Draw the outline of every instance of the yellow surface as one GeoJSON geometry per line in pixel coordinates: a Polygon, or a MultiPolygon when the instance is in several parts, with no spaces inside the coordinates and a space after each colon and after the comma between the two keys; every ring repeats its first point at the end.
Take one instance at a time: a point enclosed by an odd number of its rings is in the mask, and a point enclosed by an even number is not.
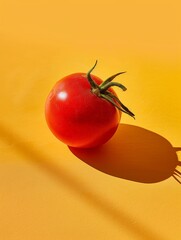
{"type": "Polygon", "coordinates": [[[180,1],[173,0],[131,1],[86,1],[80,0],[74,1],[43,0],[22,1],[2,0],[0,4],[0,67],[1,78],[0,97],[0,137],[0,240],[78,240],[82,239],[91,240],[95,239],[104,240],[176,240],[181,239],[181,186],[172,176],[175,167],[180,170],[178,159],[181,161],[179,150],[181,146],[181,34],[180,1]],[[101,149],[89,152],[71,151],[51,134],[44,120],[44,102],[51,88],[58,79],[68,74],[80,71],[88,72],[97,58],[99,62],[93,74],[105,78],[119,71],[128,71],[117,79],[127,86],[128,91],[124,93],[116,89],[117,93],[121,94],[123,102],[136,114],[136,121],[124,115],[119,129],[115,137],[101,149]]]}

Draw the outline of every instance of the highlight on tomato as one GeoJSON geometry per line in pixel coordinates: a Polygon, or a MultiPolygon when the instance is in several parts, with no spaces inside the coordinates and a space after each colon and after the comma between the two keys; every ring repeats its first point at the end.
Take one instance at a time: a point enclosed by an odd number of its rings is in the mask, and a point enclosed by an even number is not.
{"type": "Polygon", "coordinates": [[[104,81],[98,77],[91,74],[97,63],[97,60],[95,64],[88,73],[76,73],[66,76],[57,82],[47,97],[45,107],[45,115],[48,126],[54,135],[62,142],[69,146],[79,148],[91,148],[96,147],[105,143],[114,135],[119,125],[122,113],[124,112],[134,118],[134,114],[122,103],[115,92],[112,87],[116,86],[125,91],[126,87],[119,83],[113,81],[117,76],[125,72],[120,72],[110,77],[104,81]]]}

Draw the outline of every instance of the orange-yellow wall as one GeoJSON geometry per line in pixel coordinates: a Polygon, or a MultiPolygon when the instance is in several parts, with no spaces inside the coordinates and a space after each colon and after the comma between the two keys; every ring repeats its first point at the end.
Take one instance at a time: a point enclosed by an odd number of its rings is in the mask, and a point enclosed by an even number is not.
{"type": "Polygon", "coordinates": [[[94,1],[76,1],[40,0],[24,1],[2,0],[0,4],[0,97],[0,227],[0,240],[80,240],[84,239],[115,240],[177,240],[181,238],[181,199],[180,184],[171,176],[174,169],[181,158],[180,152],[175,153],[181,146],[181,35],[180,0],[126,1],[94,1]],[[98,152],[72,152],[51,134],[44,120],[44,102],[51,88],[58,79],[71,73],[80,71],[87,72],[93,65],[97,58],[99,63],[93,73],[104,79],[120,70],[128,72],[116,79],[128,87],[128,91],[124,93],[116,89],[122,100],[136,114],[136,120],[124,115],[119,130],[113,139],[98,152]],[[92,159],[103,162],[91,163],[92,159]]]}

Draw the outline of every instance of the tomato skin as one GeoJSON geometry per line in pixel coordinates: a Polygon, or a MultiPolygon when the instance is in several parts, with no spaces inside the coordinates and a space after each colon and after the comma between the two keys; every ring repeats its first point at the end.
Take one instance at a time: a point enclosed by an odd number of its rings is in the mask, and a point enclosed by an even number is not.
{"type": "MultiPolygon", "coordinates": [[[[98,96],[91,91],[91,86],[87,79],[87,75],[84,73],[76,73],[65,77],[56,83],[48,96],[46,101],[45,112],[46,120],[48,125],[50,129],[57,138],[69,146],[73,147],[82,148],[90,148],[98,146],[103,144],[109,140],[113,135],[116,131],[120,121],[121,116],[121,112],[116,107],[106,100],[98,96]]],[[[101,79],[91,74],[92,79],[99,85],[103,82],[101,79]]],[[[117,94],[111,89],[109,89],[115,96],[117,94]]]]}

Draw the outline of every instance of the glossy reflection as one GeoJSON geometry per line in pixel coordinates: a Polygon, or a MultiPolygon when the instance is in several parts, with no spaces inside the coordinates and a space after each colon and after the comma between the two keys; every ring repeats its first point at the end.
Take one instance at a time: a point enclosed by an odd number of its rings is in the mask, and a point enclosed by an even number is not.
{"type": "Polygon", "coordinates": [[[103,172],[113,176],[121,178],[138,182],[147,183],[154,183],[159,182],[168,178],[172,175],[179,183],[180,174],[179,170],[175,168],[180,164],[176,151],[181,150],[181,148],[175,148],[170,144],[168,140],[157,134],[153,132],[140,127],[124,124],[120,124],[117,132],[113,138],[106,144],[98,148],[92,149],[83,149],[73,148],[69,147],[73,154],[86,163],[95,168],[103,172]]]}
{"type": "Polygon", "coordinates": [[[58,97],[59,99],[64,101],[65,100],[66,100],[68,95],[67,92],[63,91],[62,91],[58,93],[58,97]]]}

